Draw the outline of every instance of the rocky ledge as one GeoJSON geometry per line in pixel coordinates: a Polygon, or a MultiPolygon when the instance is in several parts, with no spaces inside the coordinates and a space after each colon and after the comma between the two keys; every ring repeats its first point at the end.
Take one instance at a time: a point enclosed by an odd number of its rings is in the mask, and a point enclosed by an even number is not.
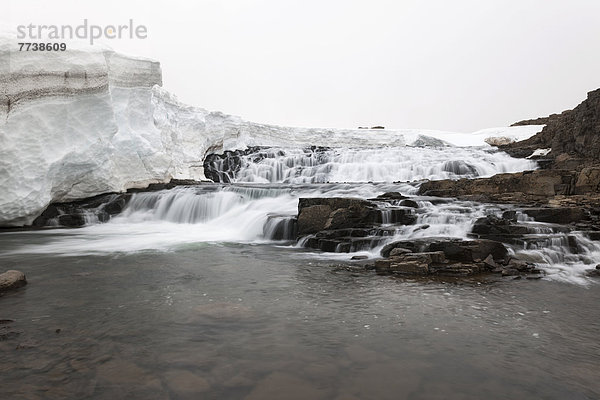
{"type": "Polygon", "coordinates": [[[504,276],[516,276],[532,274],[539,276],[543,272],[536,268],[534,264],[509,257],[507,248],[501,243],[495,241],[482,239],[476,240],[465,240],[450,238],[419,238],[421,239],[396,241],[385,246],[382,251],[383,259],[375,261],[375,270],[380,274],[413,275],[463,276],[489,272],[500,273],[504,276]]]}
{"type": "Polygon", "coordinates": [[[395,233],[395,229],[386,224],[403,225],[411,225],[415,223],[417,218],[414,209],[419,207],[416,202],[398,193],[392,192],[370,200],[351,198],[299,198],[297,225],[298,229],[298,240],[306,247],[332,252],[351,252],[370,249],[378,245],[395,233]]]}
{"type": "Polygon", "coordinates": [[[541,132],[526,140],[498,147],[516,157],[529,157],[538,149],[551,149],[550,153],[545,157],[552,161],[551,168],[581,169],[599,162],[600,152],[600,88],[588,93],[586,99],[572,110],[568,110],[558,114],[553,114],[548,117],[522,121],[512,125],[546,125],[541,132]]]}

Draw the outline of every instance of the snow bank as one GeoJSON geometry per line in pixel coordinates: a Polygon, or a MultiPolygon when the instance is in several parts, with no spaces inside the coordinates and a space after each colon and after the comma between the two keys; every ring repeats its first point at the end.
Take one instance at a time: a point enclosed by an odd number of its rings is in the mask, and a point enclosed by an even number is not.
{"type": "MultiPolygon", "coordinates": [[[[252,145],[295,147],[305,146],[370,147],[416,145],[424,146],[484,145],[484,134],[472,135],[420,130],[354,130],[294,128],[252,123],[238,117],[182,104],[162,87],[160,63],[151,60],[125,56],[103,47],[71,46],[64,52],[19,52],[15,36],[0,35],[0,186],[0,226],[17,226],[30,224],[51,202],[68,201],[107,192],[118,192],[134,187],[144,187],[151,183],[166,182],[172,178],[204,180],[203,159],[207,153],[242,148],[252,145]]],[[[542,127],[499,128],[490,134],[504,136],[526,132],[531,136],[542,127]]]]}

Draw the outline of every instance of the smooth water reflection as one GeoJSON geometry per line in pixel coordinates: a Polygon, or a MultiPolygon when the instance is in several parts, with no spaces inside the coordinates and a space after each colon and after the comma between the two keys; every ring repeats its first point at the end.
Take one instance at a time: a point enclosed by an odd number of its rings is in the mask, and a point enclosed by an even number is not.
{"type": "MultiPolygon", "coordinates": [[[[36,399],[82,398],[177,399],[439,399],[586,399],[600,396],[597,369],[600,356],[597,334],[600,327],[599,294],[596,285],[584,287],[549,281],[507,280],[420,281],[394,279],[352,269],[330,266],[331,262],[299,258],[298,250],[261,245],[194,243],[176,252],[74,257],[27,255],[0,256],[2,267],[24,269],[31,283],[25,288],[0,299],[0,319],[11,318],[10,330],[22,332],[17,336],[0,342],[4,362],[0,363],[0,397],[36,399]]],[[[30,232],[27,240],[43,241],[43,235],[30,232]]],[[[4,246],[13,245],[5,235],[4,246]]]]}

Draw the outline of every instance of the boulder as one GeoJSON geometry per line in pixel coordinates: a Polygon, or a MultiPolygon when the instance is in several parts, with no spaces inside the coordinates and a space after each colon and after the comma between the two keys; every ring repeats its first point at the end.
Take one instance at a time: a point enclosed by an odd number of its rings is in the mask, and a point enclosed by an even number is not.
{"type": "Polygon", "coordinates": [[[19,288],[26,285],[27,283],[25,274],[20,271],[14,270],[8,270],[0,275],[0,292],[3,292],[19,288]]]}

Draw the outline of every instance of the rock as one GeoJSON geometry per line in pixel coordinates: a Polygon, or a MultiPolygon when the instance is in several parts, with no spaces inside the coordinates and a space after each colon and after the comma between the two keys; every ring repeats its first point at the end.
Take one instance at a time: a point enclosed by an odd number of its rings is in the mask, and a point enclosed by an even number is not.
{"type": "Polygon", "coordinates": [[[574,190],[575,194],[595,193],[600,193],[600,166],[596,166],[592,167],[583,168],[579,174],[575,186],[574,190]]]}
{"type": "Polygon", "coordinates": [[[600,269],[599,269],[595,268],[597,269],[592,269],[586,270],[586,275],[590,277],[600,277],[600,269]]]}
{"type": "Polygon", "coordinates": [[[393,242],[383,247],[381,253],[383,257],[389,257],[392,250],[396,248],[403,248],[411,250],[413,252],[435,252],[439,251],[443,252],[446,258],[452,261],[470,263],[485,259],[491,254],[494,260],[504,261],[508,253],[506,247],[501,243],[494,241],[482,239],[474,240],[465,240],[449,238],[437,238],[423,238],[393,242]]]}
{"type": "Polygon", "coordinates": [[[399,247],[396,247],[391,250],[389,254],[390,257],[393,257],[406,254],[407,253],[412,253],[412,251],[408,249],[399,247]]]}
{"type": "Polygon", "coordinates": [[[368,259],[368,256],[362,255],[356,255],[351,257],[351,260],[363,260],[368,259]]]}
{"type": "Polygon", "coordinates": [[[16,289],[26,285],[27,283],[25,274],[19,271],[15,270],[9,270],[4,273],[0,274],[0,292],[3,292],[16,289]]]}
{"type": "Polygon", "coordinates": [[[413,200],[407,199],[403,200],[402,199],[399,203],[400,206],[415,208],[419,208],[419,206],[417,202],[413,200]]]}
{"type": "Polygon", "coordinates": [[[500,147],[512,155],[512,151],[522,149],[551,148],[554,155],[567,154],[579,158],[579,165],[586,161],[598,162],[598,154],[600,154],[600,88],[587,93],[587,99],[572,110],[567,110],[560,114],[554,114],[548,117],[532,121],[523,121],[518,124],[538,122],[546,125],[541,132],[526,140],[500,147]]]}
{"type": "Polygon", "coordinates": [[[543,208],[526,208],[521,211],[538,221],[543,222],[561,224],[566,224],[573,223],[588,219],[590,218],[583,209],[579,207],[547,207],[543,208]]]}
{"type": "Polygon", "coordinates": [[[86,217],[95,216],[99,222],[106,222],[113,216],[121,213],[131,198],[131,194],[127,193],[115,194],[117,193],[109,193],[66,203],[54,203],[48,206],[44,212],[32,222],[32,226],[37,227],[57,225],[73,228],[80,227],[86,224],[86,217]]]}
{"type": "Polygon", "coordinates": [[[407,275],[428,275],[430,272],[429,268],[429,264],[422,262],[414,260],[396,260],[389,259],[385,260],[377,260],[375,263],[375,268],[378,273],[391,273],[407,275]]]}
{"type": "Polygon", "coordinates": [[[447,197],[453,197],[480,196],[474,199],[489,201],[507,202],[520,202],[525,199],[536,200],[547,200],[548,196],[572,194],[577,176],[576,171],[558,170],[536,170],[510,174],[498,174],[488,178],[451,180],[424,181],[419,188],[419,195],[447,197]]]}
{"type": "Polygon", "coordinates": [[[349,229],[373,228],[384,222],[391,224],[413,224],[417,218],[412,209],[403,207],[390,208],[386,202],[386,209],[373,201],[353,198],[299,198],[297,225],[299,235],[315,234],[319,232],[349,229]]]}
{"type": "Polygon", "coordinates": [[[528,227],[514,224],[512,220],[497,217],[489,214],[488,216],[477,219],[474,224],[472,230],[472,234],[485,235],[522,235],[528,233],[530,233],[528,227]]]}
{"type": "Polygon", "coordinates": [[[367,200],[351,198],[300,198],[298,208],[298,235],[314,233],[324,230],[348,228],[364,226],[381,220],[381,212],[375,204],[367,200]]]}
{"type": "Polygon", "coordinates": [[[484,259],[483,263],[489,267],[493,269],[499,268],[498,267],[498,266],[494,260],[492,255],[490,254],[484,259]]]}
{"type": "Polygon", "coordinates": [[[503,136],[499,137],[489,137],[485,139],[484,138],[485,144],[486,143],[492,146],[498,146],[510,144],[515,142],[515,139],[507,137],[501,137],[503,136]]]}
{"type": "Polygon", "coordinates": [[[456,175],[461,175],[478,176],[479,174],[476,168],[470,164],[462,160],[453,160],[447,161],[442,165],[442,171],[450,172],[456,175]]]}
{"type": "Polygon", "coordinates": [[[379,200],[399,200],[406,199],[407,197],[398,192],[388,192],[378,196],[376,199],[379,200]]]}
{"type": "Polygon", "coordinates": [[[298,216],[298,234],[302,235],[303,234],[315,233],[325,229],[325,225],[328,218],[332,211],[331,207],[327,205],[315,205],[300,209],[298,216]]]}

